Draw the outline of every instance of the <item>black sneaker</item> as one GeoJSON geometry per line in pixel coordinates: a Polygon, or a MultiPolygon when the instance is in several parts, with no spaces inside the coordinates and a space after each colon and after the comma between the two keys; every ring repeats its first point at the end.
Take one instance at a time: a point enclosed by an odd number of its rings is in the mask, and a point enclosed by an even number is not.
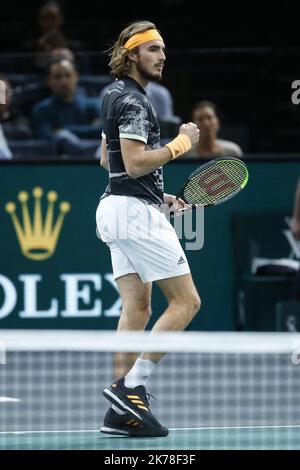
{"type": "Polygon", "coordinates": [[[108,400],[122,410],[130,413],[132,417],[142,424],[148,427],[161,428],[164,435],[168,435],[168,430],[161,425],[151,412],[149,408],[149,405],[145,387],[141,385],[134,388],[128,388],[124,386],[124,378],[121,378],[106,389],[104,389],[103,394],[108,400]]]}
{"type": "Polygon", "coordinates": [[[100,431],[106,434],[119,436],[136,437],[162,437],[168,435],[168,430],[162,427],[158,428],[148,427],[134,419],[133,419],[131,414],[129,413],[122,415],[118,414],[110,407],[105,416],[104,420],[104,424],[100,431]]]}

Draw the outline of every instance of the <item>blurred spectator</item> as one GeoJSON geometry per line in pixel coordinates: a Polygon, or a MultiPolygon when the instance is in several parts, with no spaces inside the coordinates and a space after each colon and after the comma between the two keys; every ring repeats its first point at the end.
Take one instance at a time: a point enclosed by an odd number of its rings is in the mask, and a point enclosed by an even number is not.
{"type": "Polygon", "coordinates": [[[55,31],[50,31],[46,33],[37,40],[36,48],[35,61],[35,66],[40,69],[45,69],[49,63],[52,51],[59,49],[65,49],[67,44],[64,35],[59,31],[53,30],[55,31]]]}
{"type": "Polygon", "coordinates": [[[77,51],[83,49],[83,43],[79,40],[67,37],[63,32],[64,18],[61,7],[58,2],[57,2],[51,0],[44,3],[40,9],[38,15],[37,21],[40,35],[38,39],[31,39],[25,43],[25,48],[31,51],[35,51],[39,48],[37,46],[39,42],[43,37],[47,37],[47,34],[54,32],[59,32],[64,40],[66,44],[65,45],[72,50],[77,51]]]}
{"type": "Polygon", "coordinates": [[[173,107],[173,102],[172,97],[168,89],[164,86],[158,83],[154,82],[149,82],[146,88],[146,92],[149,99],[157,113],[158,119],[170,119],[174,118],[173,107]]]}
{"type": "MultiPolygon", "coordinates": [[[[26,42],[24,48],[28,51],[33,52],[35,55],[33,67],[33,72],[43,72],[49,64],[51,51],[58,49],[68,49],[76,53],[82,50],[85,47],[81,41],[68,37],[63,30],[64,20],[63,14],[60,5],[54,1],[47,1],[41,8],[38,15],[38,26],[40,34],[38,38],[32,39],[26,42]]],[[[90,73],[90,65],[88,55],[80,55],[77,59],[78,66],[81,73],[90,73]]]]}
{"type": "Polygon", "coordinates": [[[200,136],[199,143],[194,146],[188,153],[189,156],[208,158],[212,158],[220,156],[226,156],[241,157],[243,153],[240,147],[235,143],[230,141],[219,139],[217,138],[220,127],[220,122],[215,104],[209,101],[201,101],[194,106],[192,114],[192,120],[198,127],[200,131],[200,136]]]}
{"type": "Polygon", "coordinates": [[[48,83],[52,96],[35,105],[33,109],[33,122],[36,136],[41,139],[54,139],[58,144],[58,149],[60,153],[73,154],[80,154],[86,150],[91,151],[95,147],[95,143],[85,142],[86,139],[95,139],[100,140],[101,132],[100,107],[97,99],[84,97],[77,90],[78,76],[74,63],[69,60],[64,59],[51,63],[48,70],[48,83]]]}
{"type": "MultiPolygon", "coordinates": [[[[0,159],[10,159],[12,158],[12,154],[8,146],[7,141],[2,128],[1,123],[0,126],[0,159]]],[[[0,106],[0,118],[2,121],[2,117],[5,113],[7,108],[8,108],[10,99],[9,89],[7,85],[7,81],[2,78],[1,79],[3,80],[1,81],[5,83],[5,97],[4,101],[5,102],[1,101],[0,106]]]]}
{"type": "MultiPolygon", "coordinates": [[[[300,179],[299,179],[296,191],[295,198],[293,214],[291,227],[294,237],[298,240],[300,240],[300,179]]],[[[296,276],[295,284],[294,289],[294,300],[300,301],[300,270],[299,270],[296,276]]]]}
{"type": "MultiPolygon", "coordinates": [[[[17,108],[18,113],[26,116],[31,117],[34,105],[50,96],[51,91],[48,85],[48,81],[44,75],[49,75],[47,70],[39,77],[34,77],[31,81],[29,80],[20,85],[16,86],[14,92],[14,104],[13,109],[17,108]]],[[[66,48],[57,48],[49,53],[49,60],[47,68],[49,68],[49,64],[65,59],[71,62],[73,61],[77,70],[77,63],[75,64],[73,52],[66,48]]],[[[84,96],[90,96],[84,86],[78,85],[77,88],[77,94],[84,96]]]]}
{"type": "Polygon", "coordinates": [[[17,108],[13,100],[13,91],[9,81],[4,77],[0,77],[0,79],[5,82],[6,88],[6,103],[3,105],[1,105],[1,125],[6,139],[10,140],[27,139],[32,137],[32,133],[29,119],[24,116],[17,108]]]}
{"type": "Polygon", "coordinates": [[[41,32],[44,33],[55,30],[59,30],[63,25],[63,21],[64,23],[62,12],[60,7],[58,3],[54,1],[46,1],[40,9],[38,17],[38,24],[41,32]]]}
{"type": "Polygon", "coordinates": [[[75,58],[74,54],[70,49],[62,47],[53,48],[50,54],[50,61],[52,62],[61,60],[65,59],[70,61],[71,62],[75,63],[75,58]]]}
{"type": "MultiPolygon", "coordinates": [[[[34,64],[38,72],[44,72],[47,68],[50,62],[64,58],[69,60],[75,62],[75,55],[73,51],[69,48],[68,43],[63,33],[59,31],[49,31],[38,40],[37,45],[37,51],[35,55],[35,62],[34,64]]],[[[80,54],[76,59],[77,65],[81,73],[86,74],[90,72],[89,57],[85,54],[80,54]]]]}

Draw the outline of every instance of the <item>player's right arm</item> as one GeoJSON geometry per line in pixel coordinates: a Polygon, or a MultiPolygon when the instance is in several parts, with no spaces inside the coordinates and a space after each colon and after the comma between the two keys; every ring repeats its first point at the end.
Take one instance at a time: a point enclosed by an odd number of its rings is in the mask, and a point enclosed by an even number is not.
{"type": "Polygon", "coordinates": [[[167,145],[158,149],[150,150],[146,149],[145,143],[141,141],[127,138],[120,138],[122,156],[126,171],[131,178],[137,178],[152,172],[173,159],[187,152],[193,144],[198,142],[199,138],[199,131],[194,123],[188,123],[181,126],[177,137],[167,145]]]}

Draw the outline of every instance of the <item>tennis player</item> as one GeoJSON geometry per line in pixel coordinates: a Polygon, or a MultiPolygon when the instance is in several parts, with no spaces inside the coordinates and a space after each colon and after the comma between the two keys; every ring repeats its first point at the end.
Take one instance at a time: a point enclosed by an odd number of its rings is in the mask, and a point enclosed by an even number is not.
{"type": "MultiPolygon", "coordinates": [[[[104,126],[101,151],[101,164],[109,173],[109,183],[100,200],[96,215],[98,234],[110,249],[114,276],[122,299],[122,311],[118,326],[118,332],[145,330],[150,314],[152,281],[155,281],[167,299],[168,307],[153,326],[152,332],[182,331],[188,326],[200,307],[200,299],[192,279],[187,259],[176,234],[163,209],[167,205],[174,213],[187,204],[172,195],[164,193],[162,166],[188,152],[193,144],[199,141],[199,131],[194,123],[182,124],[176,138],[164,146],[160,147],[160,130],[156,114],[147,97],[145,88],[150,81],[157,81],[161,79],[166,58],[164,41],[154,24],[147,21],[137,21],[124,28],[110,52],[110,63],[111,73],[116,79],[104,95],[102,111],[104,126]]],[[[102,393],[112,404],[105,417],[101,431],[110,434],[118,434],[130,436],[166,436],[169,430],[161,425],[150,411],[146,383],[164,353],[142,353],[128,371],[122,372],[119,367],[119,379],[102,393]]]]}

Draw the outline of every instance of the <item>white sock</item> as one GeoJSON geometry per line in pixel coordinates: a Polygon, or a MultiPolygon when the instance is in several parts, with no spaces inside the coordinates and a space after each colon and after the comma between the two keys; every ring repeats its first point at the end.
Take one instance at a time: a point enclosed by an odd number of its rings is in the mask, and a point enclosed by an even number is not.
{"type": "Polygon", "coordinates": [[[126,413],[126,412],[121,410],[116,406],[113,404],[112,405],[112,409],[119,415],[125,415],[126,413]]]}
{"type": "Polygon", "coordinates": [[[132,388],[136,387],[140,385],[146,386],[147,381],[150,375],[156,366],[156,362],[155,364],[152,360],[138,358],[132,368],[125,377],[124,385],[128,388],[132,388]]]}

